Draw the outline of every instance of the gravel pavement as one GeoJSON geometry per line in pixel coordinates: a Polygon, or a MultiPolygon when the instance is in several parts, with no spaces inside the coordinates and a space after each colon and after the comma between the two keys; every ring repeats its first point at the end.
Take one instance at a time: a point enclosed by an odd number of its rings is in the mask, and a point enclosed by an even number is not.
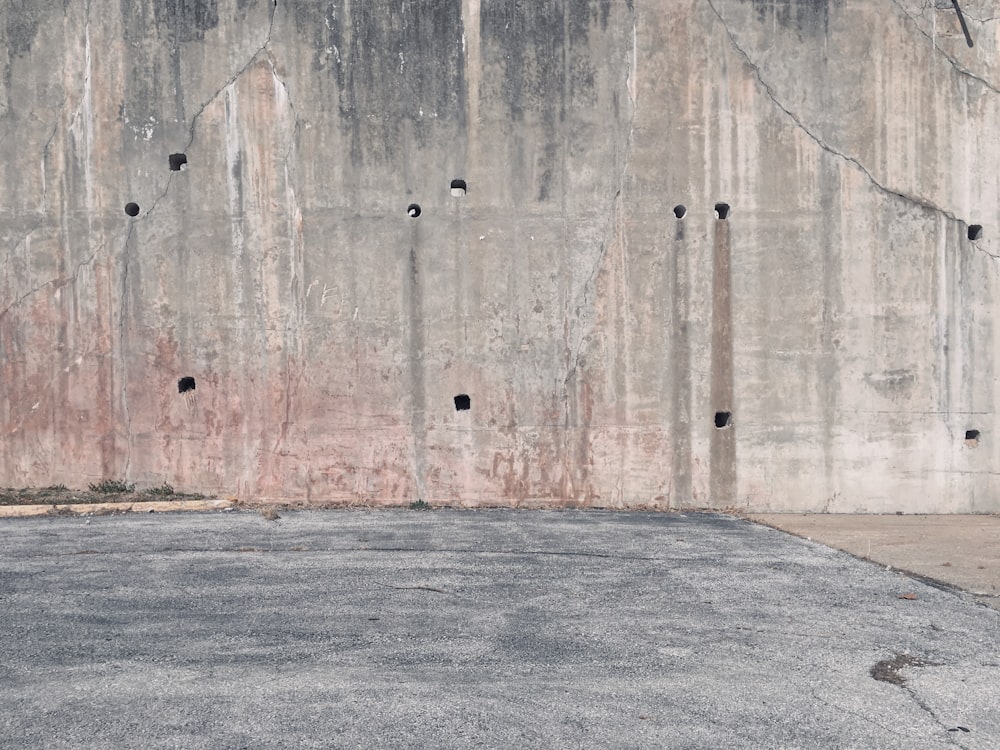
{"type": "Polygon", "coordinates": [[[724,515],[585,511],[287,511],[275,522],[251,512],[6,519],[0,523],[0,748],[696,748],[1000,748],[1000,612],[978,605],[969,594],[933,585],[771,528],[724,515]]]}

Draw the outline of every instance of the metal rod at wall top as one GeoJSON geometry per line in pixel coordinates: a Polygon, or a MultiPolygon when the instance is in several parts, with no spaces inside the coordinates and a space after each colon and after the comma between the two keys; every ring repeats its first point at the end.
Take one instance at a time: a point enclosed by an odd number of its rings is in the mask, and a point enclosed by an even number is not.
{"type": "Polygon", "coordinates": [[[967,43],[970,48],[974,46],[964,15],[959,5],[958,0],[951,0],[958,16],[961,27],[967,43]]]}

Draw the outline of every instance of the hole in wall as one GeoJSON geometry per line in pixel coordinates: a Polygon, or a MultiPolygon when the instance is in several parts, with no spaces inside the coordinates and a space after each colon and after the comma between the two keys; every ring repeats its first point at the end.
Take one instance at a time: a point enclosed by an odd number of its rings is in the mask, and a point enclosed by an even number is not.
{"type": "Polygon", "coordinates": [[[730,426],[732,421],[732,414],[728,411],[720,411],[715,413],[714,420],[715,427],[718,429],[722,429],[730,426]]]}
{"type": "Polygon", "coordinates": [[[965,432],[965,438],[966,444],[972,447],[978,445],[980,434],[979,430],[972,429],[965,432]]]}
{"type": "Polygon", "coordinates": [[[459,179],[453,179],[450,184],[450,189],[452,197],[461,197],[466,195],[467,191],[467,184],[465,180],[459,179]]]}
{"type": "Polygon", "coordinates": [[[972,241],[976,241],[982,239],[982,231],[983,229],[981,225],[977,225],[969,225],[968,230],[968,239],[972,241]]]}
{"type": "Polygon", "coordinates": [[[138,204],[134,202],[130,202],[125,205],[124,210],[127,215],[131,217],[134,217],[138,215],[140,211],[140,208],[138,204]]]}
{"type": "Polygon", "coordinates": [[[716,203],[714,207],[716,218],[723,220],[727,220],[730,210],[730,205],[726,203],[720,203],[716,203]]]}
{"type": "Polygon", "coordinates": [[[418,204],[412,203],[407,208],[407,214],[412,218],[418,218],[421,214],[421,209],[418,204]]]}
{"type": "Polygon", "coordinates": [[[468,394],[459,394],[454,397],[454,402],[456,411],[470,410],[471,406],[471,400],[468,394]]]}
{"type": "Polygon", "coordinates": [[[682,204],[678,204],[673,208],[673,212],[676,218],[679,219],[683,218],[686,214],[686,207],[682,204]]]}
{"type": "Polygon", "coordinates": [[[196,390],[196,385],[195,378],[190,376],[186,376],[178,379],[178,392],[182,394],[196,390]]]}
{"type": "Polygon", "coordinates": [[[187,164],[186,154],[180,153],[169,154],[169,167],[171,171],[181,171],[187,164]]]}

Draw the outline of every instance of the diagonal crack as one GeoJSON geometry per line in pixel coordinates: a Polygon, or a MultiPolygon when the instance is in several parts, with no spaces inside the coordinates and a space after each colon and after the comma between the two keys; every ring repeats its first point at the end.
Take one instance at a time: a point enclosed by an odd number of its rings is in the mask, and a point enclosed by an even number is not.
{"type": "MultiPolygon", "coordinates": [[[[24,234],[14,242],[8,245],[6,256],[3,266],[5,269],[9,269],[11,265],[11,259],[15,252],[16,252],[29,241],[30,237],[39,229],[43,226],[45,219],[44,213],[24,234]]],[[[0,311],[0,317],[7,310],[0,311]]]]}
{"type": "Polygon", "coordinates": [[[609,217],[607,222],[606,239],[601,245],[600,251],[583,286],[582,301],[576,307],[574,312],[578,322],[578,336],[574,346],[575,353],[563,382],[567,388],[565,398],[568,417],[568,385],[578,372],[582,355],[584,334],[583,326],[579,324],[581,312],[590,306],[590,292],[593,288],[609,248],[613,241],[613,236],[621,233],[622,196],[629,168],[634,135],[637,107],[636,89],[633,79],[636,49],[634,43],[635,25],[636,21],[633,17],[633,50],[626,56],[625,67],[625,87],[631,107],[630,116],[621,154],[621,167],[617,187],[611,201],[609,217]]]}
{"type": "Polygon", "coordinates": [[[970,243],[976,250],[988,256],[993,259],[1000,260],[1000,254],[990,252],[985,248],[978,242],[974,240],[971,240],[970,243]]]}
{"type": "Polygon", "coordinates": [[[900,685],[903,689],[920,708],[937,724],[946,731],[945,738],[948,744],[960,747],[965,747],[956,737],[946,733],[952,731],[949,727],[938,715],[917,693],[913,687],[912,687],[904,680],[900,685]]]}
{"type": "MultiPolygon", "coordinates": [[[[45,225],[47,218],[46,208],[48,199],[48,185],[45,179],[45,171],[51,146],[59,130],[60,120],[57,114],[55,123],[42,149],[42,195],[40,201],[42,208],[41,215],[30,229],[14,243],[8,246],[3,268],[9,268],[12,255],[29,240],[30,236],[45,225]]],[[[0,314],[0,319],[11,309],[22,302],[37,290],[36,289],[19,298],[2,310],[0,314]]],[[[53,110],[57,113],[63,109],[68,98],[64,95],[60,105],[53,110]]]]}
{"type": "Polygon", "coordinates": [[[903,13],[920,33],[930,41],[934,49],[940,53],[949,62],[956,72],[965,77],[969,78],[982,84],[994,93],[1000,93],[1000,88],[988,80],[975,74],[965,67],[957,60],[940,46],[937,42],[936,36],[930,34],[921,26],[916,17],[898,0],[891,0],[894,5],[903,13]]]}
{"type": "MultiPolygon", "coordinates": [[[[127,396],[127,383],[125,353],[125,337],[127,302],[126,298],[128,281],[129,245],[134,225],[130,223],[124,246],[124,258],[119,309],[119,344],[122,373],[122,402],[128,434],[128,450],[125,467],[125,476],[127,476],[131,458],[132,432],[127,396]]],[[[270,6],[267,31],[262,42],[242,67],[233,73],[197,110],[192,117],[188,132],[189,137],[184,149],[185,153],[189,151],[195,140],[198,121],[209,106],[244,74],[269,47],[274,27],[277,4],[275,0],[270,6]]],[[[161,200],[165,198],[172,183],[173,176],[171,172],[162,191],[143,214],[143,218],[148,218],[154,211],[161,200]]],[[[285,89],[287,95],[288,87],[275,73],[275,77],[285,89]]],[[[269,60],[273,71],[275,71],[273,60],[269,60]]],[[[289,100],[293,115],[295,111],[289,100]]]]}
{"type": "MultiPolygon", "coordinates": [[[[119,306],[119,355],[121,366],[121,396],[128,436],[125,475],[128,475],[131,460],[132,428],[128,404],[125,335],[126,330],[128,279],[130,258],[129,247],[135,224],[130,220],[124,239],[123,256],[119,306]]],[[[52,278],[34,287],[14,300],[0,311],[0,321],[29,298],[47,288],[60,289],[77,281],[81,270],[88,265],[113,242],[117,243],[121,237],[120,233],[104,242],[92,251],[89,256],[78,264],[71,275],[52,278]]],[[[195,139],[197,123],[207,107],[252,66],[269,45],[273,33],[277,3],[271,3],[267,32],[261,45],[241,68],[234,73],[211,97],[202,104],[192,118],[186,150],[192,145],[195,139]]],[[[44,215],[29,231],[8,249],[5,266],[9,265],[11,254],[28,241],[31,235],[45,224],[44,215]]],[[[148,217],[168,192],[172,181],[172,173],[168,178],[163,190],[144,213],[143,218],[148,217]]],[[[52,143],[58,133],[59,123],[58,119],[43,147],[43,170],[52,143]]],[[[275,74],[276,78],[288,94],[288,86],[275,74]]],[[[47,185],[43,189],[42,204],[45,205],[47,185]]],[[[64,106],[68,98],[64,96],[60,109],[64,106]]],[[[294,115],[295,109],[288,100],[294,115]]],[[[272,59],[271,64],[273,71],[275,66],[272,59]]],[[[88,1],[87,12],[91,9],[88,1]]],[[[291,145],[286,160],[291,152],[291,145]]]]}
{"type": "MultiPolygon", "coordinates": [[[[270,5],[268,28],[262,43],[249,58],[246,63],[228,78],[208,99],[203,102],[192,117],[189,129],[189,137],[184,149],[185,153],[190,149],[196,138],[196,129],[198,121],[204,113],[206,109],[248,70],[267,49],[270,43],[274,27],[277,3],[275,2],[270,5]]],[[[162,193],[155,198],[149,209],[144,212],[143,218],[150,216],[158,204],[168,194],[174,173],[170,173],[162,193]]]]}
{"type": "Polygon", "coordinates": [[[73,273],[68,277],[58,277],[50,279],[35,287],[18,298],[1,311],[0,309],[0,321],[14,308],[18,306],[30,297],[44,289],[51,286],[55,289],[60,289],[71,284],[76,283],[80,271],[86,266],[91,264],[99,253],[105,249],[115,238],[106,241],[99,246],[84,260],[79,263],[73,273]]]}
{"type": "MultiPolygon", "coordinates": [[[[890,187],[880,182],[875,176],[859,159],[832,146],[816,133],[778,99],[773,88],[763,77],[759,66],[754,63],[748,54],[737,42],[725,19],[716,7],[714,0],[707,0],[707,4],[723,26],[732,46],[743,59],[772,103],[815,143],[827,152],[849,163],[859,170],[878,191],[888,196],[898,198],[925,209],[933,211],[955,222],[964,223],[950,211],[938,205],[928,198],[904,192],[890,187]]],[[[992,257],[998,257],[988,253],[992,257]]]]}
{"type": "MultiPolygon", "coordinates": [[[[950,731],[948,725],[944,723],[934,710],[923,700],[909,683],[905,675],[901,674],[901,670],[911,667],[928,667],[941,666],[940,663],[930,661],[904,653],[898,653],[893,658],[880,661],[871,667],[870,672],[871,677],[876,680],[901,687],[919,707],[937,724],[943,729],[950,731]]],[[[963,747],[954,736],[946,736],[948,744],[963,747]]]]}
{"type": "Polygon", "coordinates": [[[256,61],[261,54],[266,51],[270,43],[274,27],[276,11],[276,3],[271,6],[268,28],[263,42],[245,64],[230,77],[209,99],[204,102],[193,116],[189,130],[189,139],[186,148],[190,148],[195,139],[197,122],[208,106],[214,101],[230,86],[246,72],[256,61]]]}

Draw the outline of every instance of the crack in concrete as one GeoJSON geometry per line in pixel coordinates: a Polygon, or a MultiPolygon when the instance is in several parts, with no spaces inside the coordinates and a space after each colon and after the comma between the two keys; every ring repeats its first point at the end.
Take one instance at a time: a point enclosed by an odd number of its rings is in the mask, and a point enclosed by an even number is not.
{"type": "MultiPolygon", "coordinates": [[[[822,149],[857,168],[877,190],[885,195],[903,200],[924,209],[935,212],[954,222],[963,223],[954,213],[936,204],[929,199],[897,190],[881,183],[867,167],[863,165],[859,159],[832,146],[805,124],[798,116],[779,101],[772,86],[765,80],[758,65],[754,63],[747,52],[740,46],[725,19],[715,5],[715,0],[707,0],[708,5],[719,20],[731,44],[752,71],[757,81],[773,104],[783,113],[805,134],[822,149]]],[[[995,258],[999,257],[989,253],[985,253],[995,258]]],[[[983,249],[977,246],[978,251],[983,249]]]]}
{"type": "MultiPolygon", "coordinates": [[[[190,149],[196,138],[196,130],[198,121],[209,106],[215,101],[247,71],[258,59],[262,53],[266,51],[270,43],[274,27],[277,4],[273,3],[270,10],[268,28],[263,42],[251,56],[244,65],[240,68],[200,106],[192,117],[188,131],[189,137],[184,149],[185,154],[190,149]]],[[[167,179],[167,183],[160,195],[156,197],[148,210],[144,212],[143,218],[148,218],[152,213],[158,204],[168,193],[173,177],[172,172],[167,179]]]]}
{"type": "Polygon", "coordinates": [[[44,223],[44,217],[41,217],[30,229],[11,245],[8,245],[6,256],[4,263],[4,268],[8,270],[11,264],[11,259],[15,252],[19,250],[28,241],[32,234],[42,227],[44,223]]]}
{"type": "Polygon", "coordinates": [[[1000,254],[993,253],[989,251],[982,247],[978,241],[971,240],[970,242],[975,249],[981,253],[986,255],[996,260],[1000,260],[1000,254]]]}
{"type": "MultiPolygon", "coordinates": [[[[129,263],[129,242],[133,233],[134,223],[130,220],[124,242],[124,261],[122,270],[119,306],[119,357],[121,364],[121,395],[128,438],[126,448],[125,477],[130,470],[133,435],[127,395],[127,371],[124,342],[126,317],[126,303],[129,263]]],[[[245,64],[199,108],[192,118],[189,130],[189,139],[185,147],[185,153],[195,141],[197,122],[208,106],[247,71],[267,48],[270,42],[274,26],[276,3],[270,9],[268,29],[264,41],[245,64]]],[[[21,304],[32,295],[51,285],[58,289],[76,282],[83,267],[90,264],[112,241],[117,242],[119,234],[103,243],[84,261],[79,263],[71,277],[64,279],[51,279],[37,286],[0,311],[0,321],[15,307],[21,304]]],[[[173,177],[171,173],[163,190],[143,214],[142,219],[149,218],[158,204],[168,193],[173,177]]],[[[46,155],[58,129],[58,121],[43,150],[46,155]]],[[[41,221],[20,242],[25,240],[45,222],[41,221]]],[[[71,116],[71,125],[79,115],[79,105],[71,116]]],[[[278,79],[287,92],[288,86],[278,79]]]]}
{"type": "MultiPolygon", "coordinates": [[[[910,13],[906,7],[898,0],[891,0],[894,5],[906,16],[917,30],[930,41],[934,49],[944,57],[958,73],[982,84],[994,93],[1000,93],[1000,89],[990,81],[975,74],[963,66],[951,55],[938,45],[936,36],[929,33],[923,29],[917,21],[917,17],[910,13]]],[[[984,22],[979,19],[972,19],[982,23],[984,22]]],[[[966,13],[966,18],[972,18],[966,13]]]]}
{"type": "MultiPolygon", "coordinates": [[[[96,248],[86,260],[79,263],[71,276],[67,277],[57,276],[41,283],[16,299],[0,311],[0,320],[7,316],[10,311],[24,303],[28,298],[38,293],[47,287],[54,285],[57,290],[76,282],[81,270],[92,262],[111,240],[108,240],[96,248]]],[[[48,184],[43,184],[42,201],[43,215],[33,227],[8,251],[5,265],[9,263],[12,253],[20,247],[37,231],[45,224],[47,213],[43,212],[48,193],[48,184]]],[[[50,148],[59,130],[59,123],[58,118],[42,150],[43,178],[44,183],[44,166],[50,148]]],[[[80,113],[80,109],[83,105],[83,99],[71,115],[69,127],[72,128],[74,122],[80,113]]],[[[67,103],[69,97],[64,96],[62,100],[62,107],[67,103]]]]}
{"type": "MultiPolygon", "coordinates": [[[[98,254],[121,235],[116,235],[101,244],[83,261],[78,264],[70,277],[58,276],[41,283],[16,299],[0,312],[0,321],[13,309],[21,305],[29,298],[47,287],[54,286],[56,290],[75,283],[81,270],[86,266],[92,263],[98,254]]],[[[81,111],[86,105],[89,94],[90,79],[89,20],[91,4],[88,0],[84,9],[87,36],[85,46],[85,54],[86,66],[83,72],[83,89],[78,105],[70,112],[67,129],[71,133],[77,121],[81,116],[81,111]]],[[[48,151],[59,129],[58,119],[43,149],[43,165],[47,157],[48,151]]],[[[31,229],[14,249],[18,247],[43,225],[45,221],[43,217],[36,226],[31,229]]],[[[89,165],[91,149],[88,135],[83,139],[86,152],[86,164],[89,165]]],[[[84,170],[88,173],[85,175],[88,199],[91,193],[89,170],[84,170]]],[[[88,213],[88,237],[91,233],[91,217],[88,213]]],[[[69,99],[68,95],[64,95],[61,104],[63,108],[69,99]]],[[[47,185],[43,191],[43,206],[46,199],[47,185]]]]}
{"type": "Polygon", "coordinates": [[[10,310],[22,304],[26,299],[39,292],[46,287],[54,285],[56,290],[77,282],[79,272],[86,266],[91,264],[99,253],[107,247],[118,235],[115,238],[109,239],[96,248],[87,258],[79,263],[73,273],[68,277],[57,277],[46,281],[34,288],[17,299],[5,308],[0,311],[0,321],[4,318],[10,310]]]}
{"type": "MultiPolygon", "coordinates": [[[[55,123],[42,149],[42,194],[40,203],[42,207],[38,220],[20,239],[8,247],[4,264],[5,269],[9,268],[13,254],[26,243],[33,234],[44,226],[48,217],[47,205],[48,197],[48,185],[45,178],[45,170],[51,145],[59,129],[60,120],[57,113],[55,123]]],[[[12,308],[24,300],[26,296],[16,301],[0,312],[0,319],[12,308]]],[[[64,95],[59,105],[54,111],[59,113],[66,104],[68,97],[64,95]]]]}
{"type": "Polygon", "coordinates": [[[229,87],[237,80],[255,63],[258,58],[268,47],[273,32],[276,10],[276,4],[271,6],[268,28],[263,42],[245,64],[235,73],[207,100],[201,106],[193,116],[189,130],[189,139],[186,148],[190,148],[195,139],[197,122],[208,106],[213,102],[229,87]]]}
{"type": "MultiPolygon", "coordinates": [[[[624,143],[620,150],[621,166],[617,187],[612,198],[605,233],[605,241],[601,243],[598,255],[582,288],[580,303],[575,307],[576,333],[572,344],[567,340],[566,351],[567,369],[563,382],[563,418],[565,427],[578,427],[578,423],[571,425],[572,410],[570,400],[571,384],[575,384],[583,359],[587,327],[582,320],[584,311],[592,306],[590,296],[613,241],[618,241],[622,256],[623,268],[625,263],[624,240],[624,229],[622,221],[622,197],[630,164],[637,113],[637,90],[633,77],[637,61],[637,19],[632,8],[632,48],[625,56],[625,73],[624,86],[631,106],[624,143]]],[[[571,433],[568,429],[561,431],[563,441],[561,446],[562,456],[569,454],[568,440],[571,433]]],[[[575,488],[573,480],[564,478],[563,483],[570,493],[585,492],[585,487],[575,488]]],[[[564,477],[571,477],[571,472],[564,460],[563,465],[564,477]]],[[[623,281],[627,292],[627,277],[623,281]]],[[[596,326],[591,323],[590,330],[596,326]]]]}
{"type": "Polygon", "coordinates": [[[622,164],[617,188],[612,198],[605,236],[607,238],[601,245],[600,251],[583,286],[582,300],[574,311],[579,328],[579,335],[573,347],[572,363],[564,379],[567,420],[569,415],[568,398],[568,386],[579,370],[585,336],[580,321],[582,311],[590,305],[589,294],[594,285],[610,246],[621,230],[621,199],[628,171],[633,141],[637,108],[637,101],[632,76],[634,66],[636,21],[633,15],[633,51],[625,57],[625,87],[631,107],[628,129],[621,152],[622,164]]]}
{"type": "Polygon", "coordinates": [[[68,100],[68,96],[64,95],[58,107],[54,109],[56,119],[51,132],[42,149],[42,169],[41,173],[42,181],[42,191],[41,202],[43,209],[47,205],[48,195],[48,184],[46,180],[45,171],[49,156],[50,149],[55,138],[59,131],[60,122],[59,113],[63,110],[68,100]]]}

